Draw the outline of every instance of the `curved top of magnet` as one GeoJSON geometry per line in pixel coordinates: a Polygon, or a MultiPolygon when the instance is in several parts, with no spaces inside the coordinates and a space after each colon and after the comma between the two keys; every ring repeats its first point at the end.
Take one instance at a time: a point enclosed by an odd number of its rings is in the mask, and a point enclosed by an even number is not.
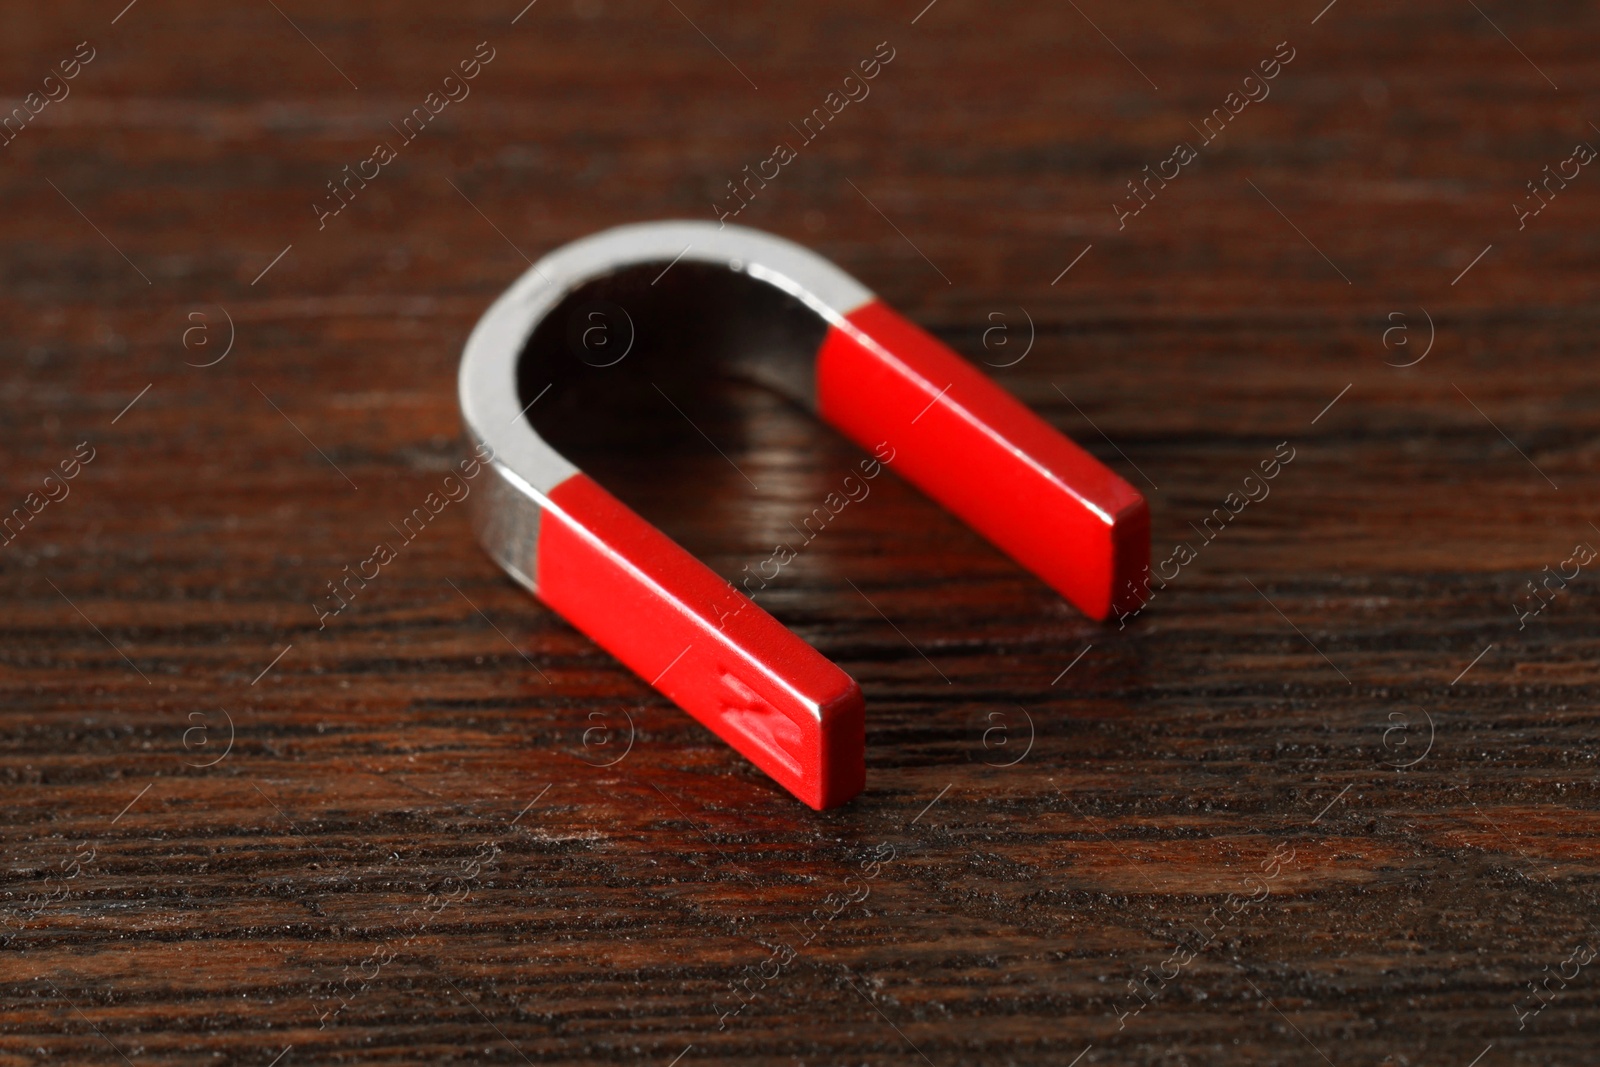
{"type": "Polygon", "coordinates": [[[518,383],[518,363],[536,328],[564,299],[590,283],[648,264],[700,264],[722,268],[774,287],[815,313],[824,327],[843,325],[847,316],[875,299],[872,292],[829,260],[793,242],[755,229],[700,221],[665,221],[618,226],[565,245],[537,261],[487,310],[468,339],[459,371],[460,398],[465,424],[532,493],[541,497],[579,470],[539,435],[527,418],[518,383]]]}

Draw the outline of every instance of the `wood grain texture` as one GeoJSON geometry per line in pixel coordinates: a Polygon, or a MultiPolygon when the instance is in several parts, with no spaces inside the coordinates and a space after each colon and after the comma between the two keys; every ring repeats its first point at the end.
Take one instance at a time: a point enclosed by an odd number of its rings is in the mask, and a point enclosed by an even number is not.
{"type": "MultiPolygon", "coordinates": [[[[1431,1064],[1589,1063],[1600,1014],[1596,904],[1596,625],[1590,568],[1520,627],[1513,602],[1596,531],[1600,380],[1594,352],[1600,177],[1585,168],[1520,230],[1510,205],[1594,130],[1596,12],[1583,4],[1142,4],[726,5],[576,2],[341,5],[64,2],[6,14],[4,99],[22,101],[85,39],[96,57],[1,150],[0,423],[7,513],[84,441],[95,456],[0,552],[3,847],[0,1063],[587,1063],[1431,1064]],[[533,256],[624,220],[699,217],[885,40],[896,57],[737,218],[812,245],[975,361],[1018,395],[1149,493],[1157,561],[1188,541],[1198,553],[1134,624],[1096,626],[890,474],[807,545],[760,602],[860,681],[868,701],[868,790],[843,810],[810,813],[497,572],[452,504],[324,629],[310,605],[432,491],[457,457],[456,361],[474,319],[533,256]],[[1285,40],[1294,60],[1124,228],[1111,207],[1285,40]],[[390,130],[484,40],[495,58],[411,144],[390,130]],[[1296,457],[1210,544],[1194,529],[1283,441],[1296,457]],[[399,156],[320,229],[312,204],[383,139],[399,156]]],[[[682,403],[726,460],[666,405],[580,458],[604,483],[727,577],[764,558],[860,458],[855,448],[758,388],[710,381],[682,403]]]]}

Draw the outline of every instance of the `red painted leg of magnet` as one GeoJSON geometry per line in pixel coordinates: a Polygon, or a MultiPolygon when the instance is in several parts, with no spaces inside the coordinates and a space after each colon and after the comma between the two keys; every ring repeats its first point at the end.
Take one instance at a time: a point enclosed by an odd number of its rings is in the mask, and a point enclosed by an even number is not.
{"type": "Polygon", "coordinates": [[[854,680],[716,574],[586,476],[577,473],[552,491],[541,519],[536,584],[541,599],[811,807],[821,809],[843,804],[864,787],[864,700],[854,680]]]}
{"type": "Polygon", "coordinates": [[[1146,501],[1137,490],[1056,430],[942,343],[876,300],[851,313],[845,325],[831,328],[819,352],[817,371],[818,405],[822,417],[868,450],[887,444],[896,470],[1097,620],[1137,608],[1143,601],[1149,554],[1149,519],[1146,501]]]}

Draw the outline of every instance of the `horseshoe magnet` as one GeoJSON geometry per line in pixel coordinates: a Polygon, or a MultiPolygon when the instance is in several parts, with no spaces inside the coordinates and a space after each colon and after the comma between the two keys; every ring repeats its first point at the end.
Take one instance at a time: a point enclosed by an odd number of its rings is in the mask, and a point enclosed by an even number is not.
{"type": "MultiPolygon", "coordinates": [[[[614,384],[650,351],[670,351],[677,374],[703,360],[774,387],[877,456],[1093,618],[1138,608],[1149,555],[1149,511],[1140,493],[932,336],[893,311],[831,262],[789,241],[755,230],[706,222],[660,222],[618,227],[568,244],[542,258],[488,309],[467,340],[458,378],[467,438],[491,457],[486,487],[468,497],[476,534],[490,556],[516,580],[812,808],[841,805],[863,788],[865,748],[863,695],[851,677],[587,476],[536,432],[532,419],[545,417],[538,401],[556,381],[576,390],[606,374],[614,384]]],[[[582,416],[604,426],[604,393],[582,416]]]]}

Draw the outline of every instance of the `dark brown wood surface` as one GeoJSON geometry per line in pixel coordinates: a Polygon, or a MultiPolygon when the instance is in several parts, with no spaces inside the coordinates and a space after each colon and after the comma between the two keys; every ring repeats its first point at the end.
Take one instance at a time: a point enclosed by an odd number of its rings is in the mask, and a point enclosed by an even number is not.
{"type": "MultiPolygon", "coordinates": [[[[1599,540],[1600,368],[1594,360],[1600,172],[1549,182],[1539,215],[1527,185],[1599,139],[1593,6],[1428,0],[1420,4],[911,3],[879,7],[584,0],[384,4],[77,0],[7,10],[0,42],[6,106],[68,87],[0,147],[4,509],[62,490],[0,548],[3,847],[0,1063],[605,1062],[1446,1065],[1591,1062],[1599,1019],[1595,567],[1563,562],[1599,540]],[[1197,555],[1127,628],[1093,624],[912,489],[886,474],[785,569],[761,603],[860,680],[868,701],[868,789],[847,808],[812,814],[497,571],[453,504],[325,629],[311,605],[438,484],[459,453],[455,371],[466,332],[531,257],[609,224],[664,217],[702,218],[882,41],[895,58],[737,217],[819,249],[973,360],[1037,409],[1149,494],[1158,562],[1188,541],[1197,555]],[[494,58],[412,143],[391,130],[482,43],[494,58]],[[1194,529],[1283,441],[1295,457],[1212,543],[1194,529]],[[1209,145],[1195,130],[1283,41],[1294,57],[1209,145]],[[399,155],[321,230],[313,204],[382,140],[399,155]],[[1200,152],[1120,229],[1113,204],[1183,140],[1200,152]],[[1531,582],[1577,567],[1546,608],[1518,619],[1531,582]],[[43,480],[84,442],[94,457],[67,483],[43,480]],[[66,84],[55,74],[83,40],[94,54],[66,84]]],[[[728,577],[764,558],[860,458],[855,448],[767,392],[710,381],[685,407],[726,459],[665,404],[619,444],[581,457],[613,490],[728,577]]]]}

